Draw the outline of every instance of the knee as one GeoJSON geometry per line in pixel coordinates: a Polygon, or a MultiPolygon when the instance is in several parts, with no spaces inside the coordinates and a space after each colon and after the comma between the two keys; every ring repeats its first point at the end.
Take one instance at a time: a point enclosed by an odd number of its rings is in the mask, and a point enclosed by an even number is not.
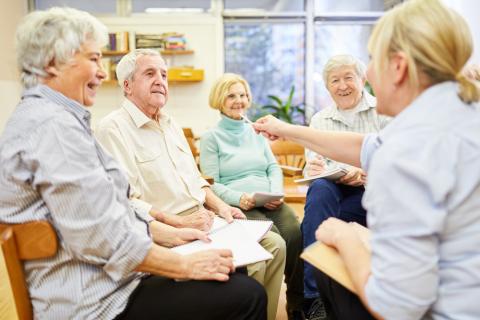
{"type": "Polygon", "coordinates": [[[317,194],[320,193],[331,193],[332,188],[336,187],[333,182],[330,181],[325,179],[317,179],[309,186],[308,193],[308,194],[313,193],[317,194]]]}
{"type": "Polygon", "coordinates": [[[279,234],[269,231],[265,236],[260,242],[261,245],[269,252],[274,256],[274,259],[279,259],[284,260],[286,255],[286,245],[285,241],[279,234]]]}

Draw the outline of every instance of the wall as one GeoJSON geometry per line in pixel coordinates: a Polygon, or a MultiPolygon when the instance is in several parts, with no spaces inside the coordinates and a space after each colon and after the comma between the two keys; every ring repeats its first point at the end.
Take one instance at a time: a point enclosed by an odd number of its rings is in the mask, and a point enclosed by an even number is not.
{"type": "MultiPolygon", "coordinates": [[[[205,77],[203,81],[198,83],[170,84],[169,100],[164,109],[183,127],[191,127],[198,136],[216,124],[219,118],[218,112],[208,107],[208,93],[213,82],[223,71],[223,28],[221,19],[211,14],[168,15],[167,16],[149,15],[134,15],[128,18],[100,18],[112,32],[123,31],[142,33],[152,33],[156,34],[173,31],[184,33],[187,40],[187,46],[196,52],[192,55],[172,56],[164,56],[168,64],[179,65],[191,65],[205,70],[205,77]]],[[[123,98],[121,90],[117,85],[103,85],[99,91],[96,102],[92,109],[92,120],[94,124],[105,115],[119,106],[123,98]]]]}
{"type": "Polygon", "coordinates": [[[18,79],[18,74],[16,70],[16,60],[14,46],[14,39],[16,27],[21,19],[27,12],[27,1],[18,1],[0,0],[0,38],[2,41],[2,50],[0,50],[0,132],[3,131],[4,126],[8,118],[15,107],[19,100],[21,89],[18,79]]]}

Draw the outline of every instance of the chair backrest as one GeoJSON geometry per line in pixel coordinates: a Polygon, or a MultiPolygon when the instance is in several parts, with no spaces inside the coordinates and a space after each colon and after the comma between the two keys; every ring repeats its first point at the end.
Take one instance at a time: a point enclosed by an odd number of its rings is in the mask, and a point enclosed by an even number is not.
{"type": "Polygon", "coordinates": [[[197,148],[195,143],[198,138],[194,136],[193,132],[191,128],[182,128],[184,134],[186,138],[192,153],[195,159],[197,160],[199,153],[198,148],[197,148]]]}
{"type": "Polygon", "coordinates": [[[41,259],[50,257],[56,254],[58,245],[56,234],[52,226],[47,221],[35,221],[22,224],[0,224],[0,245],[1,249],[0,264],[0,291],[2,298],[0,302],[0,315],[6,315],[6,319],[32,319],[33,317],[31,304],[24,276],[22,261],[26,260],[41,259]]]}
{"type": "Polygon", "coordinates": [[[271,143],[271,149],[277,160],[280,165],[296,167],[302,170],[305,165],[305,150],[303,146],[299,144],[290,141],[280,140],[276,140],[271,143]]]}

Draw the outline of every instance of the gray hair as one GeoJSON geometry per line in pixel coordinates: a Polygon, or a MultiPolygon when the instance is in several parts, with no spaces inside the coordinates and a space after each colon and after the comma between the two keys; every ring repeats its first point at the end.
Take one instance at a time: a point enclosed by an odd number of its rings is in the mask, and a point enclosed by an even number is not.
{"type": "Polygon", "coordinates": [[[326,86],[327,84],[328,75],[329,75],[331,71],[337,68],[345,66],[353,66],[357,75],[363,80],[366,76],[366,67],[364,63],[358,59],[351,55],[343,54],[341,55],[336,55],[331,57],[327,62],[323,70],[323,79],[326,86]]]}
{"type": "Polygon", "coordinates": [[[124,81],[126,80],[131,81],[136,70],[136,62],[139,57],[144,55],[151,56],[161,56],[159,52],[151,49],[136,49],[123,56],[116,67],[116,74],[118,83],[123,90],[124,86],[124,81]]]}
{"type": "Polygon", "coordinates": [[[23,86],[27,88],[37,85],[40,79],[48,76],[45,68],[53,63],[56,67],[64,64],[71,60],[74,55],[86,40],[93,40],[103,47],[107,43],[108,37],[108,31],[104,24],[86,12],[70,8],[61,8],[55,7],[45,11],[34,11],[25,16],[16,33],[17,64],[19,69],[23,86]]]}

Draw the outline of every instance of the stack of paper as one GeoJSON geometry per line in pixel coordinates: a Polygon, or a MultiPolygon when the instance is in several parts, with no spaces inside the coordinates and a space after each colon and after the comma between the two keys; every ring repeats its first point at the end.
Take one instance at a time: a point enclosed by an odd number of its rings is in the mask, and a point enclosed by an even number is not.
{"type": "Polygon", "coordinates": [[[348,172],[345,168],[336,167],[331,169],[327,170],[321,174],[308,177],[300,179],[294,180],[297,183],[309,183],[317,179],[324,178],[328,180],[336,181],[337,180],[346,175],[348,172]]]}
{"type": "Polygon", "coordinates": [[[237,219],[233,222],[229,224],[223,219],[216,217],[209,233],[210,242],[206,242],[199,240],[172,248],[172,250],[180,254],[185,255],[209,249],[227,249],[231,250],[233,254],[234,264],[237,267],[274,258],[274,257],[258,243],[270,229],[272,225],[272,221],[254,220],[247,220],[237,219]]]}

